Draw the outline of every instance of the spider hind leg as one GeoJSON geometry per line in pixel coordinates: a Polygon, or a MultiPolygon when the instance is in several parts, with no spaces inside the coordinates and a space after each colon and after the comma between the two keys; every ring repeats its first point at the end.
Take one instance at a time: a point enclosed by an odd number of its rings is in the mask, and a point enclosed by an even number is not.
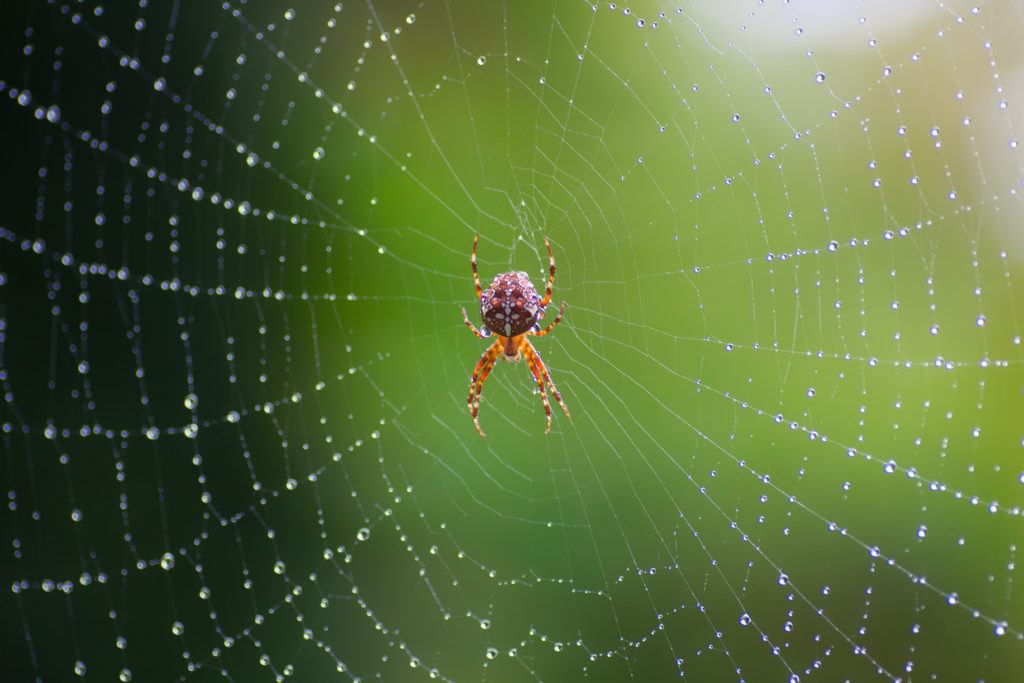
{"type": "Polygon", "coordinates": [[[548,240],[545,236],[545,243],[549,256],[549,275],[545,295],[540,303],[540,307],[546,307],[551,300],[553,284],[555,275],[555,262],[552,250],[548,240]]]}
{"type": "Polygon", "coordinates": [[[479,338],[484,339],[490,337],[492,334],[491,330],[484,325],[482,329],[477,329],[469,320],[465,308],[461,309],[465,325],[479,338]]]}
{"type": "Polygon", "coordinates": [[[561,305],[559,313],[553,321],[545,328],[541,329],[539,323],[536,324],[530,329],[529,334],[536,336],[544,336],[551,332],[554,327],[561,321],[565,311],[566,303],[563,301],[561,305]]]}
{"type": "Polygon", "coordinates": [[[477,266],[477,260],[476,256],[478,241],[478,235],[474,235],[473,246],[471,257],[471,264],[475,287],[477,301],[479,302],[482,294],[482,290],[479,278],[477,266]]]}

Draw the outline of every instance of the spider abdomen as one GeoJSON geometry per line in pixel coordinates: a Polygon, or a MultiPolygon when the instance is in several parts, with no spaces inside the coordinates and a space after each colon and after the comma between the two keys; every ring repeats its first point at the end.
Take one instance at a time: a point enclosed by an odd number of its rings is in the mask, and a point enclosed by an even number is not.
{"type": "Polygon", "coordinates": [[[521,271],[498,274],[481,296],[481,317],[485,326],[493,333],[507,337],[523,334],[536,324],[544,313],[540,304],[541,299],[526,273],[521,271]]]}

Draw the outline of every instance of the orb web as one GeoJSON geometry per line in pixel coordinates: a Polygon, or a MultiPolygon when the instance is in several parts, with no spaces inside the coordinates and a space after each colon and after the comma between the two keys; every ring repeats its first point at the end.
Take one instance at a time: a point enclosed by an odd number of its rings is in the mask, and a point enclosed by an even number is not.
{"type": "Polygon", "coordinates": [[[143,2],[129,4],[40,2],[9,9],[0,92],[5,197],[0,212],[0,380],[4,393],[4,639],[18,680],[112,679],[441,680],[1013,680],[1024,652],[1024,610],[1015,582],[1024,488],[1021,323],[1024,61],[1020,2],[866,2],[838,9],[815,3],[391,3],[143,2]],[[536,344],[574,417],[556,414],[550,435],[527,368],[498,363],[481,404],[482,440],[465,409],[467,379],[484,343],[465,331],[459,308],[475,311],[469,254],[476,233],[481,279],[516,270],[545,282],[549,237],[558,265],[552,305],[568,304],[562,324],[536,344]]]}

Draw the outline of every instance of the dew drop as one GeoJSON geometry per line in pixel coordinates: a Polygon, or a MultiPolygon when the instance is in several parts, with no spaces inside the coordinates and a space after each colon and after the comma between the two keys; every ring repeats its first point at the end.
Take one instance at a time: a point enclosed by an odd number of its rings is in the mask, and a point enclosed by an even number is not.
{"type": "Polygon", "coordinates": [[[160,562],[161,569],[168,570],[172,569],[175,565],[175,559],[173,555],[169,552],[165,552],[161,557],[160,562]]]}

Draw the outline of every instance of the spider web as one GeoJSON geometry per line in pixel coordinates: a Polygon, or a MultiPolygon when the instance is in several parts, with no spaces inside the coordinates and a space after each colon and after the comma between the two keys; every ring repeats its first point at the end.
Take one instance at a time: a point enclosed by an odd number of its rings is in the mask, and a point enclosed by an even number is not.
{"type": "Polygon", "coordinates": [[[4,393],[4,663],[14,680],[288,680],[664,680],[1014,680],[1024,662],[1024,603],[1014,586],[1024,491],[1021,323],[1024,64],[1021,2],[709,3],[301,3],[35,2],[7,8],[2,78],[4,203],[0,211],[0,380],[4,393]],[[536,345],[571,411],[545,436],[540,400],[524,364],[496,366],[481,404],[482,440],[465,409],[468,374],[485,345],[465,330],[458,308],[474,311],[468,252],[478,232],[481,278],[516,269],[543,283],[548,235],[558,264],[553,303],[569,302],[564,322],[536,345]]]}

